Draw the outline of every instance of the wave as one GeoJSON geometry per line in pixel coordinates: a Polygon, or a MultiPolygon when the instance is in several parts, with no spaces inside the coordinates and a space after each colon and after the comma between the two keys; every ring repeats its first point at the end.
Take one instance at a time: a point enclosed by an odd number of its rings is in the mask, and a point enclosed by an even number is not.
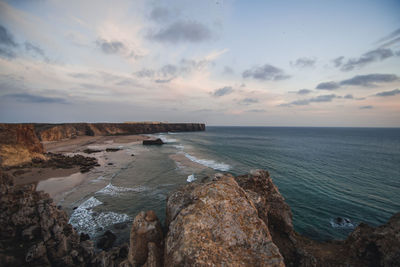
{"type": "Polygon", "coordinates": [[[231,166],[225,163],[219,162],[217,162],[213,160],[204,159],[200,159],[196,158],[196,157],[184,152],[184,155],[189,159],[192,161],[207,167],[211,168],[215,170],[224,171],[228,171],[231,167],[231,166]]]}
{"type": "Polygon", "coordinates": [[[330,219],[330,223],[333,228],[353,229],[355,228],[355,226],[351,221],[351,220],[347,218],[338,217],[334,219],[332,218],[330,219]]]}
{"type": "Polygon", "coordinates": [[[175,145],[173,146],[179,150],[183,151],[184,147],[185,146],[180,144],[179,145],[175,145]]]}
{"type": "Polygon", "coordinates": [[[92,237],[96,235],[97,229],[101,228],[102,229],[111,225],[131,220],[131,219],[128,215],[112,212],[105,212],[97,213],[91,209],[102,204],[103,203],[94,197],[91,197],[80,205],[79,207],[75,209],[70,218],[69,223],[80,232],[84,232],[89,234],[92,237]]]}
{"type": "Polygon", "coordinates": [[[133,188],[121,187],[115,186],[110,183],[107,186],[100,190],[95,193],[104,194],[115,196],[123,192],[142,192],[150,189],[144,186],[138,186],[133,188]]]}
{"type": "Polygon", "coordinates": [[[187,182],[190,182],[188,183],[195,181],[196,179],[194,175],[195,174],[192,174],[187,177],[187,182]]]}

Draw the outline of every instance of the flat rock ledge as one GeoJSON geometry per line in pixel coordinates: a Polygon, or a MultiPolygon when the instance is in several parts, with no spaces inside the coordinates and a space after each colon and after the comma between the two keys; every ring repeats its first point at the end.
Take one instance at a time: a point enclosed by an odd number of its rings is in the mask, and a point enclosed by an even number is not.
{"type": "Polygon", "coordinates": [[[135,218],[132,224],[129,244],[125,244],[95,253],[93,242],[84,234],[79,235],[69,223],[65,212],[57,208],[47,194],[35,191],[34,186],[14,186],[10,177],[0,172],[0,266],[99,266],[124,267],[141,266],[150,267],[173,266],[399,266],[400,258],[400,213],[395,214],[386,224],[375,228],[361,223],[345,241],[317,242],[297,234],[293,228],[291,210],[266,171],[256,170],[249,174],[235,177],[228,174],[218,174],[201,182],[193,182],[178,188],[169,195],[167,201],[165,227],[164,231],[154,211],[142,211],[135,218]]]}

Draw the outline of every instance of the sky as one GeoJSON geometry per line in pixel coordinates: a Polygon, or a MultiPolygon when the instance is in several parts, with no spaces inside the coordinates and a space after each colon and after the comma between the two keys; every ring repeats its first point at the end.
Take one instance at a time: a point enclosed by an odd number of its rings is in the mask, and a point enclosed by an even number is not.
{"type": "Polygon", "coordinates": [[[183,0],[165,1],[141,0],[101,1],[22,0],[0,1],[0,122],[115,122],[134,121],[203,122],[207,125],[268,126],[400,127],[400,1],[396,0],[274,1],[183,0]]]}

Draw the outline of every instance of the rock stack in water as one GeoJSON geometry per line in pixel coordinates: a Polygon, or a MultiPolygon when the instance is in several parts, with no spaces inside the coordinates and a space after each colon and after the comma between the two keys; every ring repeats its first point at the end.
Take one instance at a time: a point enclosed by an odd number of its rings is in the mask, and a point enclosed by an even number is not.
{"type": "Polygon", "coordinates": [[[400,213],[393,216],[386,225],[374,228],[361,223],[347,240],[321,243],[305,238],[294,231],[291,211],[266,171],[259,170],[243,176],[217,175],[213,178],[184,185],[170,194],[167,200],[166,228],[164,236],[159,220],[153,211],[140,212],[133,221],[130,236],[130,244],[125,244],[118,247],[111,247],[113,243],[106,235],[105,251],[95,253],[92,242],[87,235],[77,233],[67,221],[66,213],[57,208],[47,194],[35,191],[34,186],[15,187],[8,176],[0,174],[0,266],[118,266],[122,267],[135,266],[157,267],[164,266],[397,266],[400,261],[400,213]]]}

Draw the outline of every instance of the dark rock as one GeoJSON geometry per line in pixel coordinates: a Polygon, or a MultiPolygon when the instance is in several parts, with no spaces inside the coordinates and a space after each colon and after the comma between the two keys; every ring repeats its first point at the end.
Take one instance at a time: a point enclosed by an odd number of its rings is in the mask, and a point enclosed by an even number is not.
{"type": "Polygon", "coordinates": [[[88,149],[83,150],[84,153],[89,154],[102,152],[102,150],[91,149],[87,148],[88,149]]]}
{"type": "Polygon", "coordinates": [[[113,227],[118,230],[120,230],[124,229],[128,226],[127,223],[128,222],[122,222],[120,223],[114,224],[113,227]]]}
{"type": "Polygon", "coordinates": [[[106,152],[115,152],[121,150],[121,148],[106,148],[106,152]]]}
{"type": "Polygon", "coordinates": [[[109,163],[106,165],[115,165],[113,163],[109,163]]]}
{"type": "Polygon", "coordinates": [[[80,241],[82,242],[88,240],[90,240],[90,236],[89,235],[85,233],[81,233],[80,236],[80,241]]]}
{"type": "Polygon", "coordinates": [[[153,139],[147,140],[143,140],[143,145],[163,145],[164,143],[159,137],[158,139],[152,140],[153,139]]]}
{"type": "Polygon", "coordinates": [[[113,245],[116,239],[116,235],[110,231],[108,229],[100,238],[97,242],[96,246],[101,249],[106,250],[110,249],[113,245]]]}

